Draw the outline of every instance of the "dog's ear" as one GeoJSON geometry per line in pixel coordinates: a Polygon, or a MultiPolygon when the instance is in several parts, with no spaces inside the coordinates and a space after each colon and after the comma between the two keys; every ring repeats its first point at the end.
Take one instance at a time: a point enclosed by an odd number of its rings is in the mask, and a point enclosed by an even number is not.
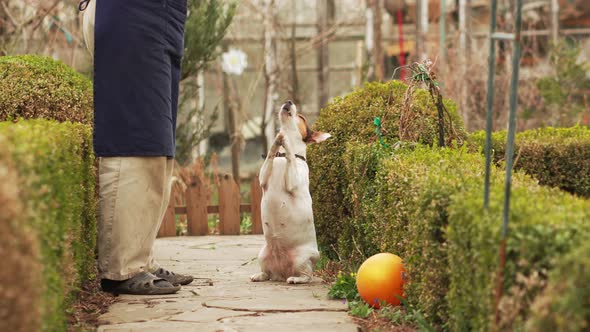
{"type": "Polygon", "coordinates": [[[321,132],[317,131],[313,131],[308,137],[305,142],[306,142],[307,144],[318,143],[322,142],[331,137],[332,136],[328,133],[321,132]]]}

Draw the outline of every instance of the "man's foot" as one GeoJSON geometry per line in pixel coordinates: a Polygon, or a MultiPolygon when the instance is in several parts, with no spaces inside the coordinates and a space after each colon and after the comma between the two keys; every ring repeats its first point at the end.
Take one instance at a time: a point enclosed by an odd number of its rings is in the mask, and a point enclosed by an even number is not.
{"type": "Polygon", "coordinates": [[[191,283],[194,279],[192,276],[179,274],[169,271],[163,268],[160,268],[153,272],[153,273],[156,277],[161,278],[166,280],[174,285],[187,285],[191,283]]]}
{"type": "Polygon", "coordinates": [[[147,272],[142,272],[131,278],[126,280],[120,281],[105,279],[101,279],[101,287],[103,291],[115,294],[149,295],[156,295],[173,294],[179,291],[181,287],[174,285],[170,282],[164,279],[147,272]]]}

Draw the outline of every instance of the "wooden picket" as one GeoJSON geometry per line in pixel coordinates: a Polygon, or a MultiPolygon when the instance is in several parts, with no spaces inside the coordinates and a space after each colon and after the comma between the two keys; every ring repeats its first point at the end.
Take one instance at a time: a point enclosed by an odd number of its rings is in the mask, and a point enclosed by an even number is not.
{"type": "Polygon", "coordinates": [[[219,230],[221,235],[239,235],[240,231],[240,197],[239,188],[237,184],[230,175],[226,174],[220,178],[219,188],[219,230]]]}
{"type": "Polygon", "coordinates": [[[158,237],[167,237],[176,236],[176,226],[174,222],[175,217],[174,214],[174,194],[172,191],[170,201],[165,212],[164,217],[162,222],[158,233],[158,237]],[[172,222],[168,221],[172,220],[172,222]]]}
{"type": "Polygon", "coordinates": [[[191,236],[200,236],[209,234],[208,219],[208,214],[219,214],[219,235],[240,235],[240,229],[241,213],[250,213],[252,222],[252,234],[262,234],[261,207],[262,190],[257,176],[252,180],[250,191],[251,202],[241,205],[239,187],[230,174],[217,176],[217,188],[219,195],[219,205],[209,205],[211,196],[208,183],[198,176],[191,175],[184,192],[177,186],[172,186],[170,202],[158,233],[158,237],[168,237],[176,235],[176,227],[175,223],[176,215],[186,215],[187,221],[187,233],[191,236]],[[184,201],[186,205],[177,205],[177,202],[184,201]]]}
{"type": "Polygon", "coordinates": [[[185,193],[187,222],[187,230],[189,235],[198,235],[200,236],[208,234],[208,221],[207,204],[210,200],[210,196],[206,188],[199,178],[195,176],[191,180],[191,182],[188,186],[185,193]]]}
{"type": "Polygon", "coordinates": [[[251,199],[251,210],[252,232],[254,234],[263,234],[261,212],[262,188],[261,189],[258,176],[256,176],[251,183],[250,195],[251,199]]]}

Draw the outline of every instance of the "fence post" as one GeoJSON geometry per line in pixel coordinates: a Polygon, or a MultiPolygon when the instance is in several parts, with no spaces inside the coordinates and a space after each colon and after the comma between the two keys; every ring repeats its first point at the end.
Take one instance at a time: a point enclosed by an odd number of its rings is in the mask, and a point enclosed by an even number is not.
{"type": "Polygon", "coordinates": [[[189,185],[186,190],[185,195],[187,214],[187,227],[188,235],[193,236],[199,236],[208,235],[208,219],[207,208],[209,201],[209,195],[205,186],[197,176],[193,176],[189,185]]]}
{"type": "Polygon", "coordinates": [[[240,235],[240,195],[238,186],[231,175],[226,174],[220,177],[219,186],[219,227],[220,235],[240,235]]]}
{"type": "Polygon", "coordinates": [[[157,237],[171,237],[176,236],[175,212],[175,191],[174,186],[170,192],[170,199],[167,207],[162,221],[158,232],[157,237]]]}
{"type": "Polygon", "coordinates": [[[251,184],[251,212],[252,230],[252,234],[263,234],[261,215],[261,206],[262,190],[260,186],[259,177],[255,176],[251,184]]]}

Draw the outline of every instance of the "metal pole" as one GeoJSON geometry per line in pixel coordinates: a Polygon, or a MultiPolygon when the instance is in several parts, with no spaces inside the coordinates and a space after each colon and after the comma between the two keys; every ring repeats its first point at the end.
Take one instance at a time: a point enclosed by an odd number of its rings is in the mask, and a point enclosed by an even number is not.
{"type": "Polygon", "coordinates": [[[502,234],[502,238],[506,238],[508,230],[510,199],[511,180],[513,163],[514,145],[515,133],[518,90],[519,65],[521,54],[521,25],[522,19],[521,14],[522,0],[517,0],[516,5],[515,36],[513,56],[511,85],[510,106],[509,120],[508,137],[506,157],[506,170],[505,193],[502,234]]]}
{"type": "Polygon", "coordinates": [[[495,318],[496,328],[499,321],[499,302],[501,298],[503,285],[503,272],[505,267],[506,255],[506,246],[509,224],[511,184],[513,161],[515,132],[516,128],[516,112],[517,108],[519,65],[521,54],[521,34],[522,12],[522,0],[516,0],[515,31],[514,38],[511,87],[509,121],[506,155],[505,199],[504,197],[503,221],[501,232],[501,241],[499,267],[497,286],[495,318]]]}
{"type": "Polygon", "coordinates": [[[489,52],[488,65],[487,99],[486,126],[485,157],[485,169],[484,192],[484,208],[487,210],[489,206],[489,187],[491,167],[491,142],[493,114],[494,86],[495,62],[495,41],[492,37],[494,34],[496,26],[497,12],[497,0],[492,0],[491,4],[489,52]]]}

